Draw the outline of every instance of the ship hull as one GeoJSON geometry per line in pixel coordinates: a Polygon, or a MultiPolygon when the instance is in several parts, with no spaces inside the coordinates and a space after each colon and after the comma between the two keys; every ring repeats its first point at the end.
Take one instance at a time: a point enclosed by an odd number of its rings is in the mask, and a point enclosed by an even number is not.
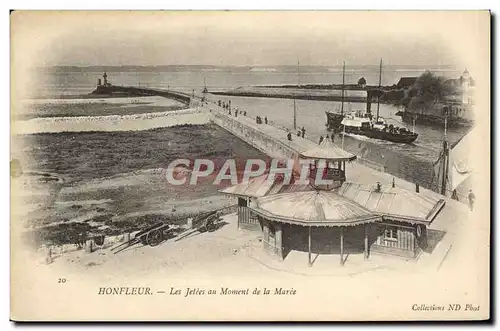
{"type": "MultiPolygon", "coordinates": [[[[365,136],[369,138],[376,139],[384,140],[396,143],[404,143],[409,144],[413,142],[418,138],[418,134],[397,134],[391,133],[369,128],[362,128],[346,126],[345,132],[348,133],[365,136]]],[[[326,112],[327,118],[327,129],[339,132],[343,131],[343,127],[342,122],[345,116],[338,113],[326,112]]]]}
{"type": "Polygon", "coordinates": [[[419,134],[396,134],[385,131],[382,131],[374,129],[367,129],[363,128],[353,127],[346,126],[345,131],[347,133],[365,136],[374,139],[378,139],[388,141],[396,143],[404,143],[409,144],[414,142],[417,138],[419,134]]]}

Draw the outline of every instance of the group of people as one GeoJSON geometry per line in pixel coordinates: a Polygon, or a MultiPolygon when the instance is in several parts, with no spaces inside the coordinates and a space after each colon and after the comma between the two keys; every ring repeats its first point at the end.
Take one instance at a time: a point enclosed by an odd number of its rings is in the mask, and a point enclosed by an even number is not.
{"type": "MultiPolygon", "coordinates": [[[[258,124],[262,124],[263,122],[261,117],[259,116],[257,116],[256,119],[256,123],[258,124]]],[[[264,123],[267,124],[268,124],[268,121],[267,117],[264,117],[264,123]]]]}
{"type": "MultiPolygon", "coordinates": [[[[297,131],[297,137],[300,137],[305,138],[305,133],[306,131],[304,127],[303,127],[297,131]]],[[[291,132],[288,132],[287,134],[287,138],[290,142],[292,140],[292,136],[291,132]]]]}
{"type": "MultiPolygon", "coordinates": [[[[228,100],[227,104],[225,101],[219,100],[218,100],[216,104],[224,109],[228,110],[228,114],[232,116],[231,101],[232,100],[228,100]]],[[[234,110],[234,114],[236,118],[240,112],[243,116],[247,116],[247,111],[241,111],[237,108],[235,106],[234,110]]],[[[267,125],[267,121],[266,119],[266,123],[267,125]]]]}
{"type": "MultiPolygon", "coordinates": [[[[476,198],[475,194],[473,192],[471,188],[467,197],[468,199],[469,209],[472,211],[474,209],[474,205],[476,198]]],[[[458,193],[457,192],[455,188],[452,192],[451,198],[455,200],[459,201],[458,193]]]]}
{"type": "Polygon", "coordinates": [[[297,136],[300,137],[305,138],[305,133],[306,131],[304,127],[303,127],[297,131],[297,136]]]}
{"type": "Polygon", "coordinates": [[[226,109],[231,110],[231,101],[230,99],[227,103],[221,100],[218,100],[218,106],[224,108],[222,109],[226,109]]]}
{"type": "MultiPolygon", "coordinates": [[[[330,137],[327,133],[326,138],[326,140],[330,140],[330,138],[333,144],[335,135],[332,132],[331,139],[330,137]]],[[[321,144],[324,140],[325,138],[322,136],[320,136],[319,140],[319,144],[321,144]]]]}

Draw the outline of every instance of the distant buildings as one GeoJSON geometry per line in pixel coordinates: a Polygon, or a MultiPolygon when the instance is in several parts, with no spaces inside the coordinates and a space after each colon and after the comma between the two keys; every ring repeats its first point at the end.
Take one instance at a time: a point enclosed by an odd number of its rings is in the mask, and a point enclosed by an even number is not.
{"type": "MultiPolygon", "coordinates": [[[[473,120],[473,113],[475,82],[466,68],[459,78],[448,79],[444,81],[445,93],[444,98],[431,104],[424,107],[406,107],[404,112],[399,112],[395,115],[402,115],[403,122],[411,123],[415,118],[417,122],[422,122],[444,124],[445,118],[448,120],[448,125],[470,125],[473,120]]],[[[398,83],[397,87],[404,90],[405,94],[405,98],[409,96],[409,92],[419,77],[402,77],[398,83]]]]}
{"type": "Polygon", "coordinates": [[[449,79],[445,81],[445,85],[446,84],[450,86],[455,90],[454,97],[449,99],[451,101],[455,101],[462,104],[462,105],[471,106],[473,105],[473,95],[475,88],[475,82],[466,68],[460,77],[461,78],[453,79],[449,79]]]}

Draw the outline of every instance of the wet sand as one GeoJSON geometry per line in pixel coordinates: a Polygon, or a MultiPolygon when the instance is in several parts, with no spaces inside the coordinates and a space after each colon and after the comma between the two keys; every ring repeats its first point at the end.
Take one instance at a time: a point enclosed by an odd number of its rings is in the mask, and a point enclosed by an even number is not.
{"type": "Polygon", "coordinates": [[[92,232],[112,235],[140,228],[145,225],[160,221],[175,224],[182,224],[190,217],[202,211],[208,211],[234,205],[236,201],[217,192],[231,183],[225,180],[219,185],[214,185],[212,180],[201,181],[196,185],[175,186],[168,183],[165,177],[165,170],[172,160],[180,158],[208,158],[216,162],[231,158],[243,160],[250,158],[267,158],[262,153],[214,125],[190,125],[144,131],[120,132],[57,133],[26,135],[14,137],[13,142],[22,153],[17,155],[26,174],[12,182],[18,189],[17,196],[25,207],[15,210],[16,222],[31,229],[23,233],[26,242],[36,247],[44,243],[57,245],[76,242],[86,233],[92,232]],[[48,174],[61,181],[45,183],[39,181],[40,176],[29,176],[26,172],[48,174]],[[34,199],[34,186],[38,187],[38,199],[34,199]]]}

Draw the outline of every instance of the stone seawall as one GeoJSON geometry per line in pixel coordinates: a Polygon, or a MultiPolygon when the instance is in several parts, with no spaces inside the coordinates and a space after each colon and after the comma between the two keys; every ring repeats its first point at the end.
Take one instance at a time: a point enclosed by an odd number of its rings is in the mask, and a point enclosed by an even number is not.
{"type": "Polygon", "coordinates": [[[102,131],[133,131],[144,130],[188,124],[195,125],[205,124],[209,122],[210,118],[208,112],[202,108],[195,108],[173,111],[127,115],[93,116],[59,117],[36,118],[25,121],[17,121],[12,123],[12,134],[19,134],[50,133],[65,132],[102,131]]]}
{"type": "Polygon", "coordinates": [[[275,139],[266,135],[261,131],[251,126],[244,124],[237,120],[225,115],[215,112],[212,115],[212,121],[216,124],[249,144],[255,148],[272,157],[281,158],[294,158],[297,152],[291,147],[275,139]]]}

